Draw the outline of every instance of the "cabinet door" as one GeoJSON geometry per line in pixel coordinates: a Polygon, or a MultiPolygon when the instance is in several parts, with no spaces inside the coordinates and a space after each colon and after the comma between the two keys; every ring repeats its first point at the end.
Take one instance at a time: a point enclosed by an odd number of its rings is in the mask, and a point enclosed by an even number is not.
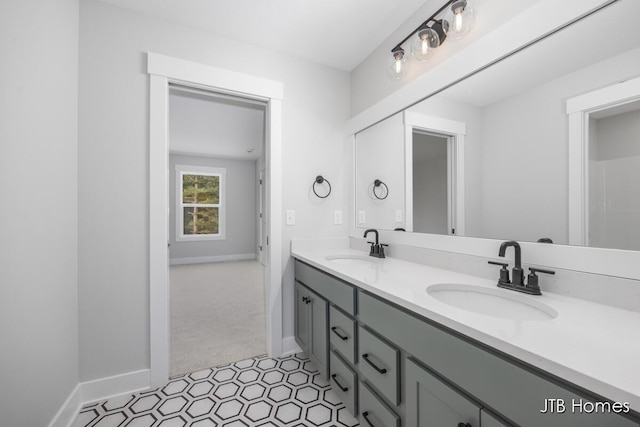
{"type": "Polygon", "coordinates": [[[309,355],[309,345],[310,325],[309,306],[310,300],[308,292],[300,283],[295,282],[295,292],[294,307],[295,315],[294,332],[296,341],[305,354],[309,355]]]}
{"type": "Polygon", "coordinates": [[[466,425],[473,427],[480,427],[480,407],[415,363],[411,359],[407,359],[405,374],[407,427],[436,427],[466,425]]]}
{"type": "Polygon", "coordinates": [[[310,310],[310,334],[308,355],[315,364],[324,380],[328,380],[328,339],[328,302],[317,294],[309,290],[308,293],[310,299],[310,303],[306,304],[310,310]]]}

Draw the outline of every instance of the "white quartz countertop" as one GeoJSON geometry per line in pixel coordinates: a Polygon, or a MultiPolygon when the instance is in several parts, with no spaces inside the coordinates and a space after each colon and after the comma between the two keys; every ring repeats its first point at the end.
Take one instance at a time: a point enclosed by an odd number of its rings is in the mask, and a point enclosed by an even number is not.
{"type": "Polygon", "coordinates": [[[379,259],[371,257],[372,263],[343,263],[327,260],[327,257],[342,255],[369,255],[364,252],[348,248],[348,244],[339,244],[340,239],[292,241],[292,255],[296,258],[422,316],[428,318],[523,361],[616,402],[628,402],[634,411],[640,411],[640,313],[545,292],[540,296],[519,295],[547,304],[559,313],[554,319],[525,321],[500,318],[460,309],[435,299],[425,291],[428,286],[440,283],[461,283],[497,289],[496,281],[392,258],[379,259]]]}

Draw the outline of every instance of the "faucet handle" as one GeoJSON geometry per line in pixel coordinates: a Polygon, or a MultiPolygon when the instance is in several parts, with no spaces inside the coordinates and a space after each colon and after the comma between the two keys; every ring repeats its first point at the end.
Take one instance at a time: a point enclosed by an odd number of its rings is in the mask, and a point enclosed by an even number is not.
{"type": "Polygon", "coordinates": [[[498,283],[501,284],[510,284],[509,270],[507,269],[508,265],[508,263],[503,263],[492,261],[488,261],[489,264],[498,265],[502,267],[500,270],[500,277],[498,283]]]}
{"type": "Polygon", "coordinates": [[[542,269],[534,268],[529,267],[530,273],[528,276],[528,282],[526,287],[533,291],[534,291],[533,295],[541,295],[541,293],[538,282],[538,277],[535,273],[541,273],[554,275],[555,273],[554,271],[542,269]]]}

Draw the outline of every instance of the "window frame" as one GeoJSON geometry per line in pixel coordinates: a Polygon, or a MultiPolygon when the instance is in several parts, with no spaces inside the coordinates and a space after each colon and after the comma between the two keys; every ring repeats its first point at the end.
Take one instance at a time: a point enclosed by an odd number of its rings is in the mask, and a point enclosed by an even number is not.
{"type": "Polygon", "coordinates": [[[225,227],[226,223],[225,219],[226,203],[226,168],[188,165],[183,165],[175,164],[176,179],[175,220],[175,237],[177,242],[184,242],[216,240],[223,240],[226,238],[225,227]],[[187,175],[219,176],[219,200],[217,204],[205,204],[183,203],[183,177],[187,175]],[[184,234],[184,208],[196,206],[203,207],[218,207],[218,233],[214,234],[196,234],[194,235],[184,234]]]}

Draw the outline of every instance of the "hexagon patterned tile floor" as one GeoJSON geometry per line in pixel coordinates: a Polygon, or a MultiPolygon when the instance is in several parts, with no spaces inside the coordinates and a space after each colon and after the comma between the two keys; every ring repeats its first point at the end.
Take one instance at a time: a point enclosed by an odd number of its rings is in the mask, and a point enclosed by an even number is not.
{"type": "Polygon", "coordinates": [[[208,369],[173,379],[163,388],[136,394],[122,396],[83,407],[73,427],[223,427],[258,427],[303,426],[307,427],[332,426],[354,427],[359,425],[336,396],[327,382],[321,379],[311,361],[302,353],[284,358],[276,359],[257,357],[213,369],[208,369]]]}

